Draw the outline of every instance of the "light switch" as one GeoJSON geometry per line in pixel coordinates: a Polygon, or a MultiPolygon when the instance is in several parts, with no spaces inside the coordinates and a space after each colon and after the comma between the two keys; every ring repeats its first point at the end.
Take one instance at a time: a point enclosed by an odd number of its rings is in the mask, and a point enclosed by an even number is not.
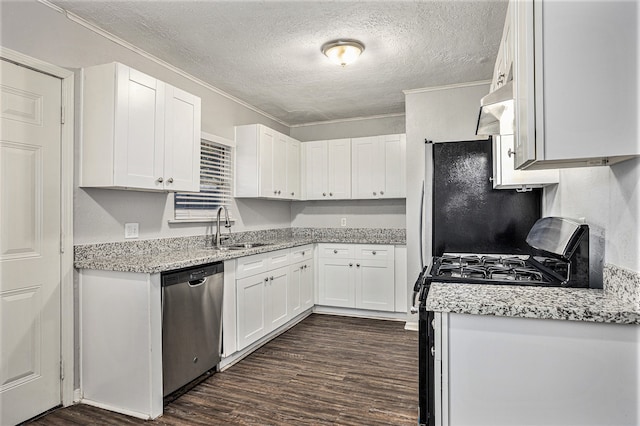
{"type": "Polygon", "coordinates": [[[139,223],[125,223],[125,238],[138,238],[139,234],[139,223]]]}

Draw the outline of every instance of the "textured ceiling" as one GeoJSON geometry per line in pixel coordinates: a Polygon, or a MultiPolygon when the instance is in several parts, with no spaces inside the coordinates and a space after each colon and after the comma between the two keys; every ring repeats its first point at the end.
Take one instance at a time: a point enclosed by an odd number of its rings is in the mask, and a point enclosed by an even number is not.
{"type": "Polygon", "coordinates": [[[313,1],[120,1],[53,0],[57,5],[204,81],[248,103],[290,125],[330,120],[405,112],[403,90],[490,79],[498,48],[507,6],[506,0],[392,1],[361,2],[313,1]],[[367,49],[355,64],[342,68],[332,63],[319,52],[322,43],[339,38],[353,38],[362,41],[367,49]]]}

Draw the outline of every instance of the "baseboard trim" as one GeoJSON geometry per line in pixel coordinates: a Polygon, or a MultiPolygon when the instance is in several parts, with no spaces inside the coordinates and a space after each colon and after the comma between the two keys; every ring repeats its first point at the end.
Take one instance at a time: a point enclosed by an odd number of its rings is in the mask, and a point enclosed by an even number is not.
{"type": "Polygon", "coordinates": [[[377,311],[348,308],[315,305],[313,309],[313,313],[344,316],[374,319],[400,321],[406,321],[407,316],[406,312],[397,312],[377,311]]]}
{"type": "Polygon", "coordinates": [[[151,416],[135,411],[125,409],[107,404],[102,403],[82,398],[79,403],[88,405],[103,409],[114,412],[145,420],[151,420],[152,418],[151,416]]]}
{"type": "Polygon", "coordinates": [[[405,324],[405,330],[412,331],[417,331],[419,330],[418,326],[418,322],[411,322],[407,321],[405,324]]]}

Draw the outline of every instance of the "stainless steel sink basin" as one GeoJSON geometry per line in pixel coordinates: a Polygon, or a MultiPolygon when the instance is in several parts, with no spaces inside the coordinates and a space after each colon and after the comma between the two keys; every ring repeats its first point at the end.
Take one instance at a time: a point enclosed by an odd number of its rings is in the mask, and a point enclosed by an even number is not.
{"type": "Polygon", "coordinates": [[[266,246],[270,244],[268,243],[250,242],[246,243],[241,243],[225,245],[216,248],[216,249],[221,250],[242,250],[259,247],[266,246]]]}

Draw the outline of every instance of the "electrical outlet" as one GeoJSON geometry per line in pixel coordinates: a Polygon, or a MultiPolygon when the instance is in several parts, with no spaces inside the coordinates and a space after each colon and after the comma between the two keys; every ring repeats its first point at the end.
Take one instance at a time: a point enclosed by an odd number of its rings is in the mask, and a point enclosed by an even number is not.
{"type": "Polygon", "coordinates": [[[125,223],[125,238],[138,238],[139,234],[139,223],[125,223]]]}
{"type": "Polygon", "coordinates": [[[341,217],[341,226],[343,227],[347,226],[347,219],[343,217],[342,219],[341,217]]]}

